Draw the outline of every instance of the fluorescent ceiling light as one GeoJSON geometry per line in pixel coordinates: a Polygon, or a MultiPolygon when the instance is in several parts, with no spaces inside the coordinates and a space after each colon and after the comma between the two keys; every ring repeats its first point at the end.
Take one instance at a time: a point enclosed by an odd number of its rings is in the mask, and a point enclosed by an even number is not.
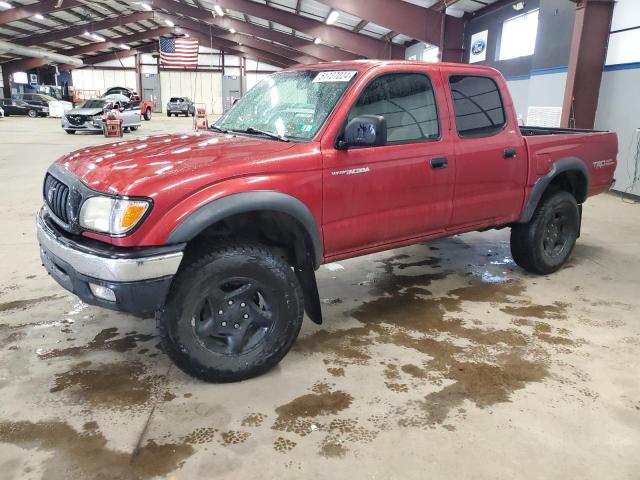
{"type": "Polygon", "coordinates": [[[523,10],[524,9],[526,5],[524,1],[520,1],[512,5],[513,9],[517,11],[523,10]]]}
{"type": "Polygon", "coordinates": [[[174,23],[170,20],[169,19],[165,19],[164,21],[166,25],[168,25],[170,27],[174,27],[174,23]]]}
{"type": "Polygon", "coordinates": [[[185,38],[189,38],[191,36],[189,34],[185,33],[184,36],[185,38]]]}
{"type": "Polygon", "coordinates": [[[213,8],[215,12],[218,16],[224,16],[224,13],[223,8],[216,4],[213,8]]]}
{"type": "Polygon", "coordinates": [[[146,3],[142,2],[134,2],[140,5],[143,10],[150,11],[152,10],[152,6],[146,3]]]}
{"type": "Polygon", "coordinates": [[[102,36],[94,33],[90,35],[92,36],[91,37],[96,40],[102,42],[106,41],[106,39],[102,36]]]}
{"type": "Polygon", "coordinates": [[[0,1],[0,7],[1,7],[5,9],[9,9],[13,8],[12,5],[7,2],[4,1],[0,1]]]}
{"type": "Polygon", "coordinates": [[[237,31],[233,28],[229,28],[229,32],[233,34],[237,33],[235,32],[237,31]]]}
{"type": "Polygon", "coordinates": [[[326,20],[326,24],[331,25],[335,23],[339,16],[339,12],[336,10],[332,10],[329,14],[326,20]]]}
{"type": "Polygon", "coordinates": [[[34,16],[35,19],[42,20],[44,19],[43,15],[39,13],[36,13],[34,16]]]}
{"type": "Polygon", "coordinates": [[[125,44],[121,44],[120,43],[119,48],[125,50],[129,50],[132,48],[125,44]]]}
{"type": "Polygon", "coordinates": [[[315,44],[317,45],[322,43],[322,40],[319,38],[315,38],[314,43],[315,44]]]}

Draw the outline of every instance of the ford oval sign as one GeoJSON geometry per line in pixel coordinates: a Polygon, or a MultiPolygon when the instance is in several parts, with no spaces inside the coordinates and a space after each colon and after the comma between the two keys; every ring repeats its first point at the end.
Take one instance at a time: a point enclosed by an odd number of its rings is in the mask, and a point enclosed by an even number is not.
{"type": "Polygon", "coordinates": [[[485,49],[486,48],[486,44],[484,40],[482,39],[477,39],[473,44],[471,50],[474,55],[478,55],[482,53],[485,49]]]}

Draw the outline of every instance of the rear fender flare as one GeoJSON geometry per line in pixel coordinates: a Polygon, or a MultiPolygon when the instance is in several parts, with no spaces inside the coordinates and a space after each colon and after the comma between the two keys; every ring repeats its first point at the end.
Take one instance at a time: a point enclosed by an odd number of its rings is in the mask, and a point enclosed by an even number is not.
{"type": "MultiPolygon", "coordinates": [[[[523,212],[517,223],[528,223],[531,219],[543,195],[552,181],[561,173],[571,171],[580,173],[585,178],[587,185],[585,191],[588,191],[589,173],[583,161],[576,157],[564,157],[553,162],[548,172],[537,180],[534,185],[524,207],[523,212]]],[[[586,197],[577,199],[578,203],[586,201],[586,197]]]]}

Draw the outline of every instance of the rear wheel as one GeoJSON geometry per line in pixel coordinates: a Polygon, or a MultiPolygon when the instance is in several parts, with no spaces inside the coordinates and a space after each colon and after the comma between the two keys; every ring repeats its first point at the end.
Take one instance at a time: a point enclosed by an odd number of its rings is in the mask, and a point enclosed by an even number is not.
{"type": "Polygon", "coordinates": [[[529,223],[514,225],[511,232],[511,252],[516,263],[527,271],[538,274],[547,274],[555,272],[562,267],[572,253],[578,235],[580,220],[577,203],[573,195],[565,191],[558,191],[546,195],[542,199],[529,223]]]}
{"type": "Polygon", "coordinates": [[[303,294],[295,273],[289,265],[262,246],[250,244],[219,247],[199,255],[183,267],[175,279],[165,307],[157,316],[164,350],[181,370],[197,378],[211,382],[226,382],[237,381],[260,375],[273,367],[286,355],[299,333],[303,316],[303,294]]]}
{"type": "Polygon", "coordinates": [[[65,130],[67,134],[74,134],[77,132],[74,130],[65,130]]]}
{"type": "Polygon", "coordinates": [[[169,112],[167,112],[167,117],[171,117],[171,113],[169,112]]]}
{"type": "Polygon", "coordinates": [[[27,112],[27,113],[30,118],[36,118],[37,116],[37,112],[35,110],[31,109],[27,112]]]}
{"type": "Polygon", "coordinates": [[[146,121],[150,121],[151,119],[151,115],[152,113],[150,108],[145,109],[144,118],[146,121]]]}

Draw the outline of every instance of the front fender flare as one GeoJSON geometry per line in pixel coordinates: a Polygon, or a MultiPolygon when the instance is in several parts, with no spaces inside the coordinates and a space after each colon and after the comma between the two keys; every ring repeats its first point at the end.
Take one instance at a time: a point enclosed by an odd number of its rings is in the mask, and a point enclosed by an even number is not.
{"type": "Polygon", "coordinates": [[[275,211],[287,214],[296,219],[301,225],[307,234],[313,249],[311,253],[315,269],[319,268],[323,253],[323,249],[320,231],[314,216],[307,206],[295,197],[281,192],[273,191],[253,191],[233,194],[214,200],[200,207],[183,220],[172,230],[166,242],[168,244],[189,242],[212,224],[234,215],[251,212],[262,211],[275,211]]]}

